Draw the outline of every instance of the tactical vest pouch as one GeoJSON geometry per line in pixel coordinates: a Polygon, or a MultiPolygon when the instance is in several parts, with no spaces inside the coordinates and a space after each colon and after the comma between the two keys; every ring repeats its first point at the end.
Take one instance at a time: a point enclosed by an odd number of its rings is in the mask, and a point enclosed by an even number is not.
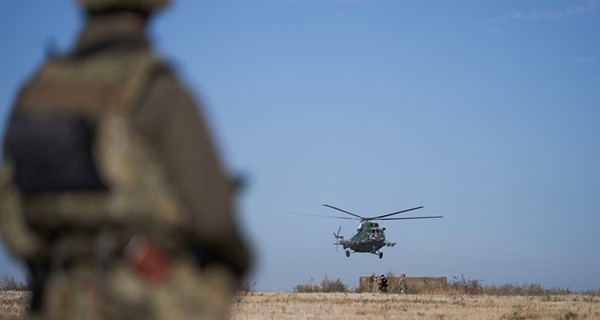
{"type": "Polygon", "coordinates": [[[92,153],[92,146],[94,138],[94,131],[90,123],[75,115],[30,116],[16,115],[11,120],[6,136],[7,153],[10,154],[16,166],[15,179],[17,185],[23,193],[55,192],[79,190],[98,190],[107,189],[99,177],[92,153]]]}

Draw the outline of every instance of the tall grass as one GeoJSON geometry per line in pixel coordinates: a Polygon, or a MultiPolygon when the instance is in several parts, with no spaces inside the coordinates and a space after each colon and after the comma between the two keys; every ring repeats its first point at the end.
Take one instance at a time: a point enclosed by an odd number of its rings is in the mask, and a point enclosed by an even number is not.
{"type": "Polygon", "coordinates": [[[463,274],[459,277],[454,277],[452,281],[449,284],[447,289],[451,292],[472,295],[485,295],[508,296],[537,296],[560,295],[568,295],[573,293],[570,289],[558,288],[546,288],[537,283],[490,285],[485,285],[479,280],[466,279],[463,274]]]}

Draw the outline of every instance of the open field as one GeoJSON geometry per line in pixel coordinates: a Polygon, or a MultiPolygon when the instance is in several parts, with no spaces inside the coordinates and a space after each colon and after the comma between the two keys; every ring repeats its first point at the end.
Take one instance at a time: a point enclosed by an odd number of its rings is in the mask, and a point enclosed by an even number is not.
{"type": "MultiPolygon", "coordinates": [[[[453,319],[468,320],[503,319],[507,320],[530,319],[600,319],[600,296],[578,295],[518,296],[458,295],[409,295],[369,293],[291,293],[269,292],[251,292],[238,296],[231,309],[231,320],[292,319],[429,319],[444,320],[453,319]]],[[[0,319],[19,319],[24,315],[29,293],[21,291],[0,291],[0,319]]]]}
{"type": "Polygon", "coordinates": [[[231,319],[239,320],[270,319],[359,319],[363,320],[376,319],[459,319],[463,320],[504,319],[600,319],[600,296],[574,295],[548,296],[512,296],[428,295],[409,295],[366,293],[270,293],[254,292],[241,297],[233,306],[231,319]]]}

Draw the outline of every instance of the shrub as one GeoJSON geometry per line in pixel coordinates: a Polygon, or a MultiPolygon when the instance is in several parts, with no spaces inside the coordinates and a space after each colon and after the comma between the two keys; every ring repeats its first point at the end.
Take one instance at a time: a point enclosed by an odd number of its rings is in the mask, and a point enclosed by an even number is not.
{"type": "Polygon", "coordinates": [[[348,285],[343,283],[339,278],[335,280],[331,280],[325,275],[321,283],[321,292],[348,292],[348,285]]]}
{"type": "Polygon", "coordinates": [[[473,295],[481,294],[484,292],[484,288],[480,280],[465,279],[464,275],[461,274],[460,278],[455,276],[448,286],[449,289],[458,293],[473,295]]]}
{"type": "Polygon", "coordinates": [[[17,283],[12,276],[4,275],[0,281],[0,290],[16,290],[18,289],[18,285],[17,283]]]}
{"type": "Polygon", "coordinates": [[[299,284],[294,287],[294,292],[306,293],[307,292],[319,292],[320,290],[319,286],[316,284],[315,284],[313,279],[311,278],[308,283],[303,284],[299,284]]]}
{"type": "Polygon", "coordinates": [[[238,291],[239,293],[246,294],[250,293],[255,291],[256,282],[251,283],[249,282],[245,282],[245,283],[241,285],[238,291]]]}
{"type": "Polygon", "coordinates": [[[30,289],[30,285],[26,284],[27,283],[17,282],[14,278],[14,277],[8,275],[4,275],[0,280],[0,290],[5,291],[17,290],[18,291],[25,291],[30,289]]]}
{"type": "Polygon", "coordinates": [[[315,292],[324,292],[328,293],[335,292],[348,292],[348,285],[343,283],[340,279],[330,280],[326,274],[321,282],[320,286],[314,282],[313,278],[310,279],[308,283],[296,285],[292,291],[302,293],[315,292]]]}

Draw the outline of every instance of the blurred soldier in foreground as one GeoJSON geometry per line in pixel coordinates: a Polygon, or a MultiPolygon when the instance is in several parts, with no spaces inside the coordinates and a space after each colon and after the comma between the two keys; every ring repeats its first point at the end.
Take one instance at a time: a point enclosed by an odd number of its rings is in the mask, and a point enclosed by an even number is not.
{"type": "Polygon", "coordinates": [[[233,211],[234,186],[224,173],[209,134],[195,103],[168,67],[155,56],[145,33],[146,25],[154,12],[166,6],[169,0],[79,0],[86,14],[86,23],[72,52],[63,57],[55,57],[46,62],[22,89],[15,102],[6,131],[0,175],[0,225],[3,237],[9,248],[29,266],[34,284],[32,313],[35,317],[53,319],[224,319],[233,292],[250,265],[250,254],[238,231],[233,211]]]}

